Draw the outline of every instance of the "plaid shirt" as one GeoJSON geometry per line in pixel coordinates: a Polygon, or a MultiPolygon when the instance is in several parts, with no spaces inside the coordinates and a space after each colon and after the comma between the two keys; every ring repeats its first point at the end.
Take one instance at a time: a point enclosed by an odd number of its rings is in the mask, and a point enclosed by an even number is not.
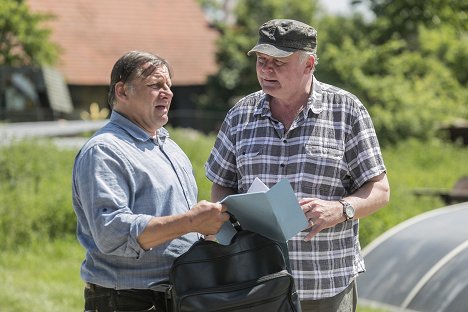
{"type": "MultiPolygon", "coordinates": [[[[205,167],[207,177],[213,182],[222,186],[235,189],[240,193],[245,193],[256,177],[260,178],[269,188],[283,178],[288,178],[298,198],[314,197],[326,200],[338,200],[354,192],[370,179],[386,171],[377,138],[368,112],[359,100],[353,95],[336,87],[319,82],[314,78],[313,91],[304,110],[296,117],[289,130],[284,128],[281,122],[272,117],[269,105],[270,97],[261,91],[252,94],[241,99],[228,113],[219,132],[213,149],[205,167]]],[[[301,300],[314,300],[333,296],[344,290],[357,275],[365,270],[358,237],[359,220],[354,220],[338,224],[332,228],[322,230],[309,242],[302,241],[308,231],[300,232],[288,242],[292,270],[301,300]]]]}

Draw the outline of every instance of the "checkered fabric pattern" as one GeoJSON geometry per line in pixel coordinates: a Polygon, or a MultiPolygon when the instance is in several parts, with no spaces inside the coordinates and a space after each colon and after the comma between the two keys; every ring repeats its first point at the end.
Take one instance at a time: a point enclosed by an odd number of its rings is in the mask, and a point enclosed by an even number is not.
{"type": "MultiPolygon", "coordinates": [[[[279,121],[272,117],[269,105],[270,97],[261,91],[249,95],[240,100],[228,113],[219,132],[215,145],[205,166],[207,177],[213,182],[222,186],[235,189],[240,193],[245,193],[256,177],[260,178],[269,188],[283,178],[288,178],[298,198],[313,197],[329,200],[338,200],[354,192],[370,179],[386,171],[378,142],[370,116],[360,101],[352,94],[336,87],[319,82],[314,77],[313,90],[304,109],[300,112],[289,129],[285,129],[279,121]]],[[[300,232],[288,242],[292,270],[301,300],[314,300],[333,296],[344,290],[358,273],[365,270],[358,237],[359,220],[351,220],[322,231],[309,242],[302,241],[308,231],[300,232]]]]}

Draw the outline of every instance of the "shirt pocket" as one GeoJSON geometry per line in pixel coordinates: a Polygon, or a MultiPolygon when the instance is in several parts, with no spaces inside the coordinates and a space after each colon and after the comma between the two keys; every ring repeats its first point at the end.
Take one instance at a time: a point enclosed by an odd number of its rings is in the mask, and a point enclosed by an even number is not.
{"type": "Polygon", "coordinates": [[[321,159],[328,160],[332,163],[335,163],[344,160],[344,148],[336,143],[329,143],[325,142],[321,144],[311,143],[309,142],[305,144],[305,149],[308,156],[313,158],[320,157],[321,159]]]}
{"type": "Polygon", "coordinates": [[[261,145],[251,145],[249,146],[241,147],[238,152],[237,159],[238,165],[241,166],[251,163],[254,158],[263,154],[263,148],[265,148],[261,145]]]}
{"type": "Polygon", "coordinates": [[[238,190],[245,193],[255,177],[260,177],[265,170],[266,169],[264,155],[265,151],[263,145],[249,145],[240,148],[237,153],[236,162],[237,162],[238,178],[238,190]]]}

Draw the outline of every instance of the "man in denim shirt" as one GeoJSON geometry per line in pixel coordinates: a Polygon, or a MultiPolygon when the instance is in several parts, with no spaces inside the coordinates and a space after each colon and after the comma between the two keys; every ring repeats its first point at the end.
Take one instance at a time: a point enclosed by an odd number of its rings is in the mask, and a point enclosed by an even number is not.
{"type": "Polygon", "coordinates": [[[217,233],[223,223],[229,218],[222,204],[203,201],[197,203],[197,188],[190,161],[163,127],[168,121],[168,113],[172,97],[170,67],[164,59],[146,52],[132,51],[122,56],[115,64],[111,74],[109,101],[112,111],[109,123],[97,132],[82,148],[76,157],[73,172],[73,205],[78,221],[77,237],[86,250],[86,257],[81,268],[81,276],[85,283],[85,311],[165,311],[164,297],[149,289],[150,284],[167,281],[169,270],[174,259],[188,249],[198,238],[198,233],[206,235],[217,233]]]}

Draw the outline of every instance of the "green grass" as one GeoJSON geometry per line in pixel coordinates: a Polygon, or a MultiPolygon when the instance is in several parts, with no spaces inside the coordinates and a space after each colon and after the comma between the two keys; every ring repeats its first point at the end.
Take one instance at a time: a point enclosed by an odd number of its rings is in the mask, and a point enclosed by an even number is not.
{"type": "Polygon", "coordinates": [[[30,139],[0,147],[0,240],[4,249],[19,245],[26,246],[38,239],[61,237],[64,233],[74,234],[75,229],[75,216],[71,206],[71,173],[75,151],[61,150],[48,140],[36,140],[30,139]]]}
{"type": "Polygon", "coordinates": [[[387,168],[389,181],[391,189],[391,196],[389,205],[370,216],[361,220],[360,229],[360,243],[365,246],[379,235],[397,224],[420,213],[447,205],[438,196],[415,196],[414,191],[419,188],[451,189],[458,179],[463,176],[468,176],[468,148],[445,143],[434,139],[423,143],[411,140],[394,147],[382,150],[387,168]]]}
{"type": "Polygon", "coordinates": [[[0,311],[5,312],[32,311],[41,312],[70,312],[83,310],[83,283],[79,276],[79,268],[84,256],[84,251],[73,236],[49,242],[42,242],[28,248],[23,247],[16,250],[2,251],[0,259],[0,281],[0,311]]]}
{"type": "MultiPolygon", "coordinates": [[[[47,141],[28,141],[16,143],[8,147],[0,147],[0,241],[2,245],[0,256],[0,311],[4,312],[33,310],[37,312],[70,311],[83,311],[83,284],[79,276],[79,269],[85,253],[74,237],[76,221],[71,205],[71,170],[76,150],[60,150],[47,141]]],[[[360,237],[363,247],[387,229],[411,217],[429,210],[446,206],[438,197],[417,197],[413,194],[414,189],[423,187],[442,188],[451,188],[460,177],[468,174],[468,148],[444,143],[436,139],[429,142],[406,141],[397,146],[383,150],[391,187],[391,199],[390,204],[373,215],[361,220],[360,237]]],[[[171,136],[185,151],[191,159],[199,188],[199,199],[210,199],[210,183],[204,176],[204,164],[211,150],[215,137],[202,135],[191,130],[171,129],[171,136]]],[[[381,312],[381,310],[359,307],[358,312],[381,312]]]]}
{"type": "MultiPolygon", "coordinates": [[[[79,268],[84,256],[84,250],[72,236],[52,242],[39,244],[29,248],[22,248],[16,251],[10,251],[3,253],[0,259],[0,296],[0,311],[5,312],[32,311],[39,312],[71,312],[83,310],[83,283],[79,276],[79,268]]],[[[359,307],[358,312],[386,312],[371,308],[359,307]]]]}
{"type": "Polygon", "coordinates": [[[191,160],[193,166],[194,172],[199,190],[198,199],[200,200],[204,199],[209,201],[211,197],[211,182],[206,178],[205,173],[204,164],[208,158],[214,144],[215,136],[213,135],[205,135],[190,129],[170,129],[171,136],[185,152],[191,160]]]}

